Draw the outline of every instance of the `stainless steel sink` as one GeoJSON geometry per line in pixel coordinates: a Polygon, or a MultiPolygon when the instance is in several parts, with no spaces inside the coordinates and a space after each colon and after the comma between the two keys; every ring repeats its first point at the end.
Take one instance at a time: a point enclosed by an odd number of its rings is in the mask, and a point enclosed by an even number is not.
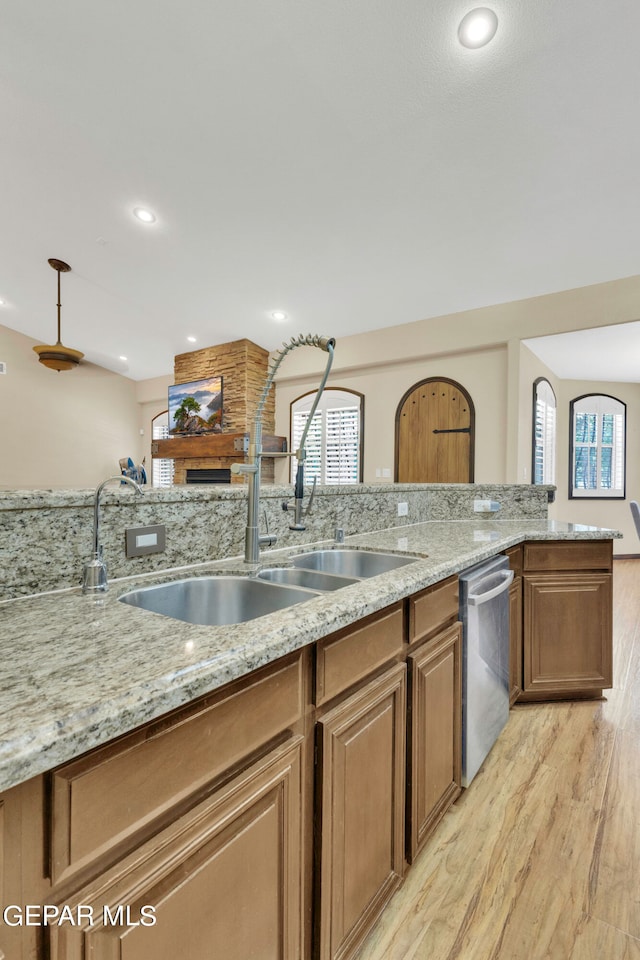
{"type": "Polygon", "coordinates": [[[224,576],[207,577],[203,576],[137,589],[118,598],[124,603],[179,620],[202,625],[230,625],[248,621],[288,607],[319,595],[314,591],[244,577],[224,576]]]}
{"type": "Polygon", "coordinates": [[[295,567],[358,578],[367,578],[396,569],[410,563],[415,562],[415,558],[407,558],[392,554],[356,550],[330,549],[314,551],[293,557],[292,561],[295,567]]]}
{"type": "Polygon", "coordinates": [[[285,567],[287,568],[268,568],[262,571],[258,575],[261,579],[272,582],[297,586],[320,591],[332,591],[360,581],[359,577],[346,577],[334,574],[308,569],[285,567]]]}

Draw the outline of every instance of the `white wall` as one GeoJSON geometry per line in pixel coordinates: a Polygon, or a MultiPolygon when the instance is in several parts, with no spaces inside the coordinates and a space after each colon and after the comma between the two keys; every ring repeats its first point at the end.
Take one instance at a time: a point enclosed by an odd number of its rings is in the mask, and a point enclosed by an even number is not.
{"type": "MultiPolygon", "coordinates": [[[[545,364],[523,344],[517,341],[518,375],[517,393],[515,397],[517,412],[516,451],[516,468],[511,482],[531,483],[533,416],[533,383],[542,376],[549,381],[555,394],[559,409],[561,404],[560,388],[561,382],[545,364]]],[[[562,410],[558,409],[557,418],[562,419],[562,410]]],[[[559,472],[555,483],[558,483],[559,472]]]]}
{"type": "MultiPolygon", "coordinates": [[[[561,381],[520,340],[525,338],[638,319],[640,298],[640,277],[531,299],[337,339],[336,354],[329,385],[357,390],[365,395],[365,482],[377,482],[376,467],[387,467],[393,479],[395,411],[404,391],[427,376],[444,376],[458,381],[471,394],[476,410],[476,481],[483,482],[529,483],[531,479],[532,401],[533,381],[542,375],[550,381],[558,399],[557,500],[549,514],[559,519],[617,529],[624,533],[624,539],[614,542],[615,553],[640,553],[640,548],[631,519],[628,500],[640,498],[640,437],[636,428],[640,414],[640,385],[561,381]],[[627,501],[573,501],[568,498],[569,401],[574,397],[588,392],[613,394],[627,403],[627,501]]],[[[320,351],[304,347],[289,356],[281,368],[276,395],[276,433],[289,436],[290,401],[317,386],[327,357],[320,351]]],[[[281,467],[276,479],[286,481],[286,468],[281,467]]],[[[327,326],[325,334],[335,333],[327,326]]]]}
{"type": "MultiPolygon", "coordinates": [[[[376,364],[333,374],[328,381],[329,386],[351,389],[364,395],[364,482],[382,482],[375,470],[385,468],[389,471],[388,482],[393,482],[394,470],[395,415],[403,396],[414,384],[426,378],[443,376],[460,382],[471,396],[475,409],[476,439],[475,482],[504,482],[505,472],[506,442],[504,426],[505,420],[507,373],[507,349],[503,346],[468,352],[458,352],[445,356],[376,364]]],[[[318,377],[287,379],[285,374],[278,379],[276,397],[276,434],[290,437],[290,404],[294,399],[318,386],[318,377]]],[[[276,478],[286,483],[287,472],[284,465],[276,478]]],[[[411,357],[411,344],[405,344],[406,355],[411,357]]],[[[316,351],[321,362],[326,355],[316,351]]]]}
{"type": "Polygon", "coordinates": [[[41,366],[32,348],[37,342],[0,325],[0,359],[7,364],[7,373],[0,376],[0,489],[78,488],[95,486],[105,478],[119,472],[119,458],[129,456],[136,460],[140,455],[139,413],[134,381],[83,361],[76,369],[59,373],[41,366]]]}
{"type": "Polygon", "coordinates": [[[565,380],[559,382],[558,405],[557,498],[552,515],[558,519],[616,529],[623,533],[625,539],[614,541],[614,554],[640,554],[640,546],[630,512],[629,499],[640,499],[640,433],[637,427],[640,417],[640,384],[565,380]],[[570,500],[568,496],[569,456],[569,409],[571,400],[587,393],[600,393],[614,396],[627,404],[626,461],[626,500],[570,500]]]}
{"type": "Polygon", "coordinates": [[[174,375],[167,375],[162,377],[153,378],[136,383],[136,397],[139,407],[139,423],[141,432],[141,455],[144,459],[149,483],[152,483],[152,459],[151,452],[152,430],[152,419],[168,409],[168,387],[174,383],[174,375]]]}

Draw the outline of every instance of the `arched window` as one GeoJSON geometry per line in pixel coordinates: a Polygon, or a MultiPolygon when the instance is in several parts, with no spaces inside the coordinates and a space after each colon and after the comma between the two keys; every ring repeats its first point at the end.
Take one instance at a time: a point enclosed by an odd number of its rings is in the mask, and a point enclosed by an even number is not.
{"type": "MultiPolygon", "coordinates": [[[[152,486],[156,487],[171,486],[173,483],[174,471],[174,459],[152,458],[152,486]]],[[[169,437],[169,416],[167,410],[152,419],[152,440],[165,439],[169,437]]]]}
{"type": "Polygon", "coordinates": [[[531,475],[533,484],[555,484],[556,412],[557,407],[555,394],[549,381],[544,378],[537,378],[533,385],[533,441],[532,468],[531,475]]]}
{"type": "Polygon", "coordinates": [[[569,498],[625,498],[626,420],[626,403],[608,395],[588,394],[574,399],[570,406],[570,469],[569,498]]]}
{"type": "MultiPolygon", "coordinates": [[[[308,432],[306,442],[305,481],[316,479],[319,484],[346,484],[362,482],[363,396],[356,392],[339,388],[325,388],[308,432]]],[[[296,452],[317,391],[312,391],[294,400],[291,405],[291,423],[290,427],[291,449],[296,452]]],[[[295,480],[298,459],[291,457],[291,482],[295,480]]]]}

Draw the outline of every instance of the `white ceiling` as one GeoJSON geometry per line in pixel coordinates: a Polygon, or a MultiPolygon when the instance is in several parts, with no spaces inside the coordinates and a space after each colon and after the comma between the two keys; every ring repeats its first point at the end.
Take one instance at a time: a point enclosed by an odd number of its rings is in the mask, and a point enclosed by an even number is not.
{"type": "Polygon", "coordinates": [[[243,0],[112,0],[104,5],[84,0],[0,0],[0,299],[0,323],[49,344],[55,340],[56,275],[46,263],[50,256],[68,261],[73,271],[62,277],[62,341],[94,361],[136,379],[171,373],[174,354],[191,349],[188,333],[204,346],[246,336],[271,349],[300,331],[342,335],[634,275],[639,272],[638,187],[640,128],[638,120],[640,4],[633,0],[534,0],[495,0],[500,25],[494,42],[478,51],[463,49],[455,39],[459,19],[474,4],[457,0],[243,0]],[[158,222],[144,227],[130,212],[138,204],[155,211],[158,222]],[[287,311],[289,321],[277,324],[268,315],[277,308],[287,311]]]}
{"type": "Polygon", "coordinates": [[[562,379],[590,380],[635,383],[640,382],[640,321],[523,340],[524,344],[544,362],[552,372],[562,379]]]}

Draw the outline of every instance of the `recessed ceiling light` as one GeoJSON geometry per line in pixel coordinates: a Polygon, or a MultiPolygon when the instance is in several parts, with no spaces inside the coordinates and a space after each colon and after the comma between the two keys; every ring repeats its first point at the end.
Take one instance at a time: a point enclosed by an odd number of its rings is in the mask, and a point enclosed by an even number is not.
{"type": "Polygon", "coordinates": [[[147,223],[151,223],[155,222],[156,218],[154,214],[150,211],[144,208],[136,207],[133,211],[134,216],[142,222],[147,223]]]}
{"type": "Polygon", "coordinates": [[[0,298],[0,306],[4,306],[5,304],[5,300],[0,298]]]}
{"type": "Polygon", "coordinates": [[[122,361],[126,361],[129,359],[125,356],[120,355],[119,358],[122,361]]]}
{"type": "Polygon", "coordinates": [[[187,341],[193,343],[197,342],[197,338],[193,336],[188,336],[187,339],[187,341]]]}
{"type": "Polygon", "coordinates": [[[488,43],[495,35],[498,25],[498,19],[494,11],[488,8],[476,8],[466,14],[460,23],[458,30],[458,37],[461,44],[468,48],[478,48],[488,43]]]}
{"type": "Polygon", "coordinates": [[[281,310],[271,311],[271,318],[277,321],[282,321],[287,319],[287,314],[281,310]]]}

